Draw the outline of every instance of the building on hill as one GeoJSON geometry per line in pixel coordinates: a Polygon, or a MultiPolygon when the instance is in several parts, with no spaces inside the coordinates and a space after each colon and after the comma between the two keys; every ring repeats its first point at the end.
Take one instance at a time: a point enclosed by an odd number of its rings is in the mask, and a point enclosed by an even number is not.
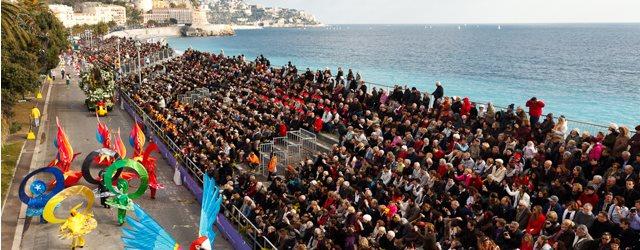
{"type": "Polygon", "coordinates": [[[152,9],[150,13],[143,14],[143,22],[146,23],[150,21],[154,21],[160,23],[168,23],[171,19],[175,19],[177,22],[177,24],[188,24],[192,23],[193,19],[193,10],[185,8],[165,8],[163,9],[152,9]]]}
{"type": "Polygon", "coordinates": [[[81,12],[76,13],[71,6],[56,4],[50,4],[49,8],[53,13],[62,23],[66,27],[72,27],[76,25],[85,25],[83,24],[91,25],[103,22],[107,23],[113,21],[120,25],[124,25],[126,22],[126,7],[115,5],[109,5],[97,2],[85,2],[80,5],[81,12]]]}
{"type": "Polygon", "coordinates": [[[71,27],[75,25],[74,15],[74,11],[72,7],[70,6],[59,4],[51,4],[50,3],[49,8],[52,12],[62,23],[65,27],[71,27]]]}
{"type": "Polygon", "coordinates": [[[80,4],[82,12],[85,13],[96,14],[96,15],[100,14],[106,16],[111,16],[113,21],[115,21],[119,25],[124,25],[126,22],[126,8],[122,6],[116,5],[111,5],[105,4],[98,2],[84,2],[80,4]]]}

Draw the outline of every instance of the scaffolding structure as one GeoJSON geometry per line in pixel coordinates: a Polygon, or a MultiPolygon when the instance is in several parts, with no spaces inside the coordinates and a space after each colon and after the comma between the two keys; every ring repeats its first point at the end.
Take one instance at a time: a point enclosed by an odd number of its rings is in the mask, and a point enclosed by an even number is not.
{"type": "Polygon", "coordinates": [[[306,158],[310,158],[314,156],[316,152],[317,141],[316,134],[304,129],[293,131],[288,131],[286,136],[280,137],[275,137],[272,141],[260,144],[260,169],[264,175],[266,173],[268,164],[273,154],[277,157],[277,174],[281,173],[289,164],[294,165],[298,162],[306,158]]]}

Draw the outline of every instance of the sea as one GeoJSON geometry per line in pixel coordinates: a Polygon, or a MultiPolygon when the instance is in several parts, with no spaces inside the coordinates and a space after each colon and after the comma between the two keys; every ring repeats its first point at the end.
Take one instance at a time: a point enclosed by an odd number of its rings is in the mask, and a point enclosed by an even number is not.
{"type": "Polygon", "coordinates": [[[491,102],[497,106],[507,106],[511,104],[524,107],[526,101],[534,96],[546,102],[545,113],[552,112],[556,116],[563,115],[571,120],[607,125],[612,122],[628,125],[631,129],[640,123],[640,24],[517,24],[417,25],[329,25],[324,27],[302,28],[268,28],[253,30],[237,30],[235,36],[218,37],[169,38],[168,42],[174,49],[183,51],[189,48],[218,53],[223,50],[226,55],[245,55],[249,60],[263,54],[274,65],[284,65],[290,62],[303,71],[307,68],[314,70],[328,68],[335,74],[338,67],[360,73],[365,81],[385,85],[405,85],[425,91],[434,91],[436,80],[443,83],[445,95],[467,97],[476,102],[491,102]]]}

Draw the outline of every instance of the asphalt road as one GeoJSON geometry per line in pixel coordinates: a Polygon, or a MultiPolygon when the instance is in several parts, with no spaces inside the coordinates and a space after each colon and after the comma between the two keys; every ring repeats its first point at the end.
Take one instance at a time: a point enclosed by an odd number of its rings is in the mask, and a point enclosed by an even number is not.
{"type": "MultiPolygon", "coordinates": [[[[78,81],[74,74],[71,86],[66,86],[60,79],[54,83],[51,92],[49,108],[49,120],[42,129],[45,129],[37,160],[38,166],[44,166],[56,156],[57,151],[53,144],[53,140],[56,134],[55,118],[58,117],[68,136],[74,151],[83,153],[73,162],[72,170],[80,170],[82,162],[87,154],[102,146],[95,140],[96,124],[96,118],[94,113],[88,111],[84,104],[85,95],[78,86],[78,81]]],[[[162,158],[158,153],[153,154],[158,160],[157,172],[158,182],[164,184],[166,188],[158,190],[155,200],[150,199],[148,190],[144,196],[133,201],[158,221],[183,247],[187,247],[197,236],[200,206],[194,196],[184,187],[175,185],[173,181],[173,170],[162,158]]],[[[102,208],[97,198],[93,211],[98,224],[98,228],[86,236],[87,244],[84,249],[122,249],[121,229],[117,224],[116,210],[102,208]]],[[[26,223],[20,249],[69,249],[70,241],[57,238],[59,225],[49,224],[40,224],[38,219],[26,223]]],[[[125,112],[115,107],[106,117],[101,118],[114,133],[120,127],[122,139],[126,146],[129,157],[133,152],[128,142],[128,136],[133,122],[131,117],[125,112]]],[[[215,249],[229,249],[233,248],[221,237],[217,237],[215,243],[215,249]]],[[[82,179],[80,183],[93,189],[96,187],[82,179]]]]}

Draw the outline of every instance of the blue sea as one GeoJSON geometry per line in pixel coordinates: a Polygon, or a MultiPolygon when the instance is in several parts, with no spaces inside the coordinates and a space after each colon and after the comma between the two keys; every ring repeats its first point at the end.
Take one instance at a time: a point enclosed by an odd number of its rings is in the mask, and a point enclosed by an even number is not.
{"type": "Polygon", "coordinates": [[[606,125],[611,122],[633,126],[640,124],[640,24],[547,24],[513,25],[486,25],[335,25],[313,28],[267,28],[259,30],[237,30],[235,37],[173,38],[168,39],[171,46],[178,50],[194,49],[219,53],[222,48],[226,55],[243,54],[252,59],[261,54],[269,58],[274,65],[283,65],[290,61],[302,70],[308,67],[314,70],[329,67],[335,74],[338,66],[360,73],[367,82],[391,85],[397,84],[414,86],[422,90],[433,91],[436,79],[443,83],[446,96],[466,96],[475,101],[490,101],[499,106],[506,106],[512,103],[521,107],[530,97],[535,96],[546,101],[545,112],[552,112],[557,115],[563,114],[570,119],[606,125]]]}

